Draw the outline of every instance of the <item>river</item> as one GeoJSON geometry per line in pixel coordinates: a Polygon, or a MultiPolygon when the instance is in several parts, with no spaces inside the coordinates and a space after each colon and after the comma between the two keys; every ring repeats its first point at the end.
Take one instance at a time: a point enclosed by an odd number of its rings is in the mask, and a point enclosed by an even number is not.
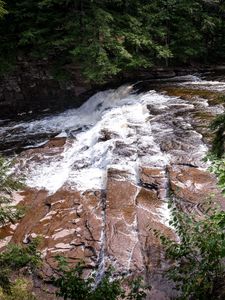
{"type": "Polygon", "coordinates": [[[45,276],[50,276],[54,253],[63,253],[71,259],[84,259],[88,266],[98,268],[99,278],[107,265],[113,265],[119,274],[141,273],[152,286],[150,299],[167,299],[168,295],[173,295],[170,285],[161,275],[167,264],[163,257],[163,252],[157,240],[148,229],[150,227],[161,231],[170,236],[174,236],[173,230],[169,225],[170,212],[167,207],[168,198],[171,191],[183,210],[203,213],[202,202],[214,192],[217,201],[224,207],[224,200],[217,189],[215,178],[207,171],[208,165],[203,160],[208,151],[213,137],[208,127],[215,116],[224,112],[225,77],[217,76],[190,75],[163,81],[147,81],[124,85],[118,88],[99,92],[86,101],[80,108],[67,110],[61,113],[40,117],[36,119],[24,121],[1,120],[0,136],[2,141],[1,150],[15,159],[14,173],[20,176],[25,176],[27,188],[14,196],[30,208],[21,223],[3,229],[1,235],[4,239],[2,246],[10,240],[27,242],[34,236],[41,235],[44,239],[42,252],[48,266],[45,276]]]}

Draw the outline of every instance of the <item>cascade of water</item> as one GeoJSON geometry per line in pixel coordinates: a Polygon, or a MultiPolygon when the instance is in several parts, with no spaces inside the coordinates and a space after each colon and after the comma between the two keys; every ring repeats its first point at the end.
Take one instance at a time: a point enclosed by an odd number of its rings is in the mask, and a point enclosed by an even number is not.
{"type": "MultiPolygon", "coordinates": [[[[100,281],[108,264],[115,266],[119,274],[129,274],[136,270],[150,274],[154,270],[158,270],[158,260],[162,260],[162,255],[153,235],[147,229],[149,225],[165,233],[171,234],[172,230],[168,223],[171,212],[167,209],[168,191],[171,187],[181,201],[182,209],[202,213],[202,208],[196,199],[204,193],[213,190],[210,175],[205,172],[207,165],[202,160],[208,150],[202,135],[201,127],[196,126],[196,112],[214,115],[224,112],[222,105],[210,106],[206,99],[195,97],[189,101],[152,90],[140,93],[134,90],[138,85],[126,85],[116,89],[97,93],[78,109],[71,109],[62,113],[27,122],[21,122],[17,124],[8,123],[0,128],[0,136],[6,139],[21,136],[32,138],[37,133],[45,137],[46,132],[50,135],[64,140],[60,147],[54,147],[37,144],[41,148],[27,150],[19,155],[15,169],[25,175],[27,185],[35,189],[28,190],[28,202],[37,197],[30,196],[39,190],[37,200],[32,205],[40,211],[33,224],[28,215],[26,220],[29,224],[29,233],[22,223],[22,230],[28,238],[34,233],[43,235],[47,245],[42,254],[48,258],[53,253],[68,251],[69,256],[77,259],[84,258],[88,265],[97,268],[96,284],[100,281]],[[48,212],[44,213],[44,205],[48,205],[48,212]]],[[[205,88],[205,82],[196,76],[188,76],[185,83],[180,81],[181,88],[197,86],[205,88]]],[[[218,83],[207,85],[218,90],[218,83]]]]}
{"type": "Polygon", "coordinates": [[[61,114],[32,122],[17,124],[14,128],[22,128],[24,134],[39,131],[66,132],[71,138],[61,155],[42,157],[39,161],[31,160],[27,172],[28,176],[27,184],[32,187],[44,188],[53,193],[65,184],[79,190],[96,189],[104,189],[107,169],[113,167],[129,170],[133,181],[137,181],[136,174],[139,165],[146,165],[154,167],[164,167],[174,161],[197,163],[202,166],[201,158],[207,150],[201,139],[201,135],[194,131],[186,114],[194,109],[193,105],[175,97],[169,97],[152,91],[142,94],[133,94],[130,86],[124,86],[116,90],[111,90],[99,93],[90,98],[81,108],[74,110],[69,110],[61,114]]]}

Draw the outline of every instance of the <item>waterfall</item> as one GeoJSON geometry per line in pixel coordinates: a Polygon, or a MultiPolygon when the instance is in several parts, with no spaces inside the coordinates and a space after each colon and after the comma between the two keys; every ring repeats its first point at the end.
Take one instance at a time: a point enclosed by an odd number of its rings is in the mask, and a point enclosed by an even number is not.
{"type": "Polygon", "coordinates": [[[225,88],[225,83],[219,80],[211,81],[194,76],[184,76],[166,82],[159,88],[161,81],[154,89],[150,81],[145,88],[141,88],[143,83],[124,85],[119,88],[96,93],[78,109],[70,109],[60,113],[42,117],[31,121],[7,122],[0,127],[0,138],[14,149],[18,143],[23,150],[15,158],[14,172],[19,175],[25,175],[27,189],[21,197],[32,209],[21,223],[16,224],[15,228],[10,228],[10,236],[4,239],[5,244],[12,238],[12,230],[19,240],[39,235],[43,236],[45,243],[42,253],[50,266],[54,253],[62,253],[73,259],[84,259],[89,267],[96,270],[96,285],[100,281],[107,267],[111,265],[115,267],[117,275],[139,273],[145,274],[154,290],[160,290],[164,279],[160,275],[161,269],[166,266],[160,246],[148,228],[151,227],[165,234],[174,235],[173,228],[169,225],[170,213],[167,204],[170,188],[176,194],[180,207],[188,213],[194,211],[199,214],[204,213],[199,199],[213,192],[217,195],[216,184],[207,170],[208,164],[202,160],[208,152],[207,138],[209,133],[208,126],[211,119],[224,111],[223,105],[209,101],[201,96],[206,92],[218,96],[225,88]],[[179,91],[192,92],[189,98],[175,96],[167,91],[168,86],[179,91]],[[203,91],[198,96],[198,89],[203,91]]]}
{"type": "MultiPolygon", "coordinates": [[[[47,189],[52,194],[66,184],[78,190],[99,189],[105,189],[107,169],[112,167],[129,171],[131,179],[137,182],[137,170],[140,165],[155,167],[164,167],[173,162],[194,164],[200,166],[205,165],[200,161],[208,150],[202,141],[202,136],[193,129],[188,113],[194,109],[194,105],[175,97],[171,97],[152,91],[139,94],[132,90],[132,86],[125,85],[115,90],[110,90],[98,93],[89,99],[84,105],[77,109],[71,109],[63,113],[30,122],[17,124],[12,129],[25,135],[35,133],[54,132],[60,136],[67,136],[68,140],[63,152],[57,155],[44,154],[37,160],[29,158],[30,162],[25,172],[28,186],[47,189]]],[[[1,130],[8,130],[7,127],[1,130]]]]}

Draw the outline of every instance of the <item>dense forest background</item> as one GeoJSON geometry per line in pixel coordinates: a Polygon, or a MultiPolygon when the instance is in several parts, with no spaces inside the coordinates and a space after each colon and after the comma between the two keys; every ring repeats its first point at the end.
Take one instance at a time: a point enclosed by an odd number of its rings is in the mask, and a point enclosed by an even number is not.
{"type": "Polygon", "coordinates": [[[223,0],[113,0],[19,0],[6,0],[5,3],[0,0],[0,13],[1,19],[0,32],[1,36],[0,51],[0,73],[10,72],[19,58],[34,59],[48,59],[59,70],[71,63],[79,66],[86,77],[93,82],[101,81],[122,71],[141,68],[148,68],[154,66],[184,66],[192,64],[206,64],[219,63],[225,60],[225,4],[223,0]]]}

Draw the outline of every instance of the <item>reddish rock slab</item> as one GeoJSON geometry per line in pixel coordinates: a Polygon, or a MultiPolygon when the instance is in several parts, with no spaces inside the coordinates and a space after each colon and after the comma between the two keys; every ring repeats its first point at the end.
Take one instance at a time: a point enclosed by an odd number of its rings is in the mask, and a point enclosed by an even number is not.
{"type": "Polygon", "coordinates": [[[89,191],[82,193],[65,188],[60,190],[53,195],[48,195],[47,191],[37,191],[33,189],[29,189],[23,192],[24,199],[23,202],[27,210],[26,214],[23,219],[19,222],[13,233],[9,226],[1,229],[0,234],[5,237],[13,235],[11,241],[15,243],[29,243],[29,241],[38,236],[42,237],[42,241],[40,247],[40,251],[42,252],[45,264],[44,271],[44,276],[48,276],[52,275],[52,271],[56,266],[55,256],[60,254],[66,256],[72,261],[82,260],[91,268],[98,266],[99,255],[102,245],[103,218],[102,213],[102,193],[89,191]]]}
{"type": "Polygon", "coordinates": [[[139,188],[132,183],[128,181],[126,177],[130,175],[124,171],[116,170],[109,170],[108,173],[107,192],[106,201],[106,243],[105,250],[111,264],[113,263],[119,271],[128,272],[132,270],[137,272],[139,271],[143,271],[144,267],[143,259],[139,242],[137,225],[136,204],[136,196],[139,190],[139,188]]]}
{"type": "Polygon", "coordinates": [[[176,240],[174,232],[168,225],[170,215],[164,198],[169,185],[180,204],[181,208],[187,211],[196,211],[203,214],[202,201],[209,195],[216,194],[216,198],[223,204],[224,200],[217,189],[215,178],[206,171],[186,166],[174,165],[165,170],[160,168],[140,167],[139,174],[141,187],[132,181],[134,175],[124,170],[108,169],[106,191],[90,191],[80,192],[65,186],[52,195],[44,190],[27,189],[14,197],[28,209],[24,218],[17,224],[0,229],[0,236],[5,239],[3,247],[10,240],[17,243],[27,243],[37,236],[42,236],[42,242],[40,247],[44,260],[42,275],[44,279],[52,275],[57,266],[55,256],[60,254],[66,256],[72,264],[82,259],[90,269],[95,268],[100,269],[100,265],[113,265],[119,274],[141,274],[145,277],[146,281],[152,288],[147,299],[161,299],[165,300],[175,296],[172,286],[162,275],[168,264],[164,258],[164,251],[152,230],[156,230],[176,240]]]}
{"type": "Polygon", "coordinates": [[[171,229],[167,227],[168,221],[165,219],[164,212],[166,205],[157,195],[156,191],[149,190],[142,188],[137,196],[136,200],[137,206],[137,215],[138,231],[139,241],[141,248],[144,263],[145,267],[146,281],[151,287],[148,299],[170,299],[170,297],[174,296],[174,293],[169,282],[164,278],[162,274],[168,266],[164,258],[164,252],[159,240],[154,234],[154,230],[158,231],[166,236],[176,239],[175,235],[171,229]]]}
{"type": "Polygon", "coordinates": [[[20,178],[23,173],[24,170],[25,174],[29,174],[29,171],[32,171],[33,166],[32,163],[41,162],[46,163],[46,160],[50,162],[51,160],[55,158],[55,156],[60,155],[66,147],[70,145],[73,140],[63,137],[56,137],[51,139],[46,143],[38,148],[32,148],[22,152],[16,159],[15,172],[16,176],[18,173],[20,178]]]}
{"type": "Polygon", "coordinates": [[[172,190],[173,194],[179,201],[181,208],[189,212],[195,211],[195,212],[200,214],[204,213],[203,205],[206,201],[211,200],[216,203],[221,205],[222,209],[225,209],[225,200],[217,186],[217,181],[215,177],[211,174],[205,170],[187,166],[174,165],[169,167],[168,170],[171,192],[172,190]]]}
{"type": "Polygon", "coordinates": [[[141,273],[146,279],[146,283],[152,287],[151,291],[149,292],[148,299],[156,299],[155,296],[158,295],[160,299],[168,299],[168,297],[174,295],[171,285],[167,280],[163,278],[162,273],[168,265],[163,259],[164,253],[158,238],[154,235],[153,230],[157,230],[172,238],[176,238],[170,227],[169,229],[164,215],[168,213],[165,208],[166,204],[160,197],[158,192],[165,182],[165,172],[162,170],[158,170],[145,167],[140,170],[140,177],[143,183],[148,183],[149,187],[158,180],[158,185],[152,189],[142,188],[138,187],[129,180],[129,175],[124,171],[110,169],[108,173],[106,212],[106,230],[105,234],[106,238],[105,254],[107,259],[107,262],[113,264],[120,273],[127,273],[132,272],[135,274],[141,273]]]}
{"type": "Polygon", "coordinates": [[[62,147],[66,144],[67,140],[67,138],[65,137],[57,137],[50,139],[44,146],[44,148],[57,148],[62,147]]]}
{"type": "Polygon", "coordinates": [[[18,226],[20,225],[26,229],[34,225],[32,224],[38,220],[38,216],[41,215],[44,208],[39,202],[39,200],[43,198],[48,193],[45,191],[38,191],[34,189],[27,189],[16,194],[15,192],[13,195],[13,204],[15,205],[19,204],[20,206],[24,207],[25,211],[25,217],[17,223],[15,224],[10,224],[0,228],[0,236],[1,238],[0,249],[4,247],[7,243],[11,241],[14,242],[19,242],[19,243],[23,241],[23,235],[18,234],[18,237],[15,241],[14,236],[18,226]],[[27,219],[27,215],[31,210],[32,212],[32,216],[27,219]],[[25,222],[22,221],[25,220],[25,222]]]}
{"type": "Polygon", "coordinates": [[[152,189],[156,191],[157,191],[158,197],[162,199],[165,199],[167,196],[168,185],[168,181],[167,177],[166,170],[161,168],[145,167],[144,166],[140,168],[139,173],[140,181],[142,186],[148,188],[152,189]]]}

